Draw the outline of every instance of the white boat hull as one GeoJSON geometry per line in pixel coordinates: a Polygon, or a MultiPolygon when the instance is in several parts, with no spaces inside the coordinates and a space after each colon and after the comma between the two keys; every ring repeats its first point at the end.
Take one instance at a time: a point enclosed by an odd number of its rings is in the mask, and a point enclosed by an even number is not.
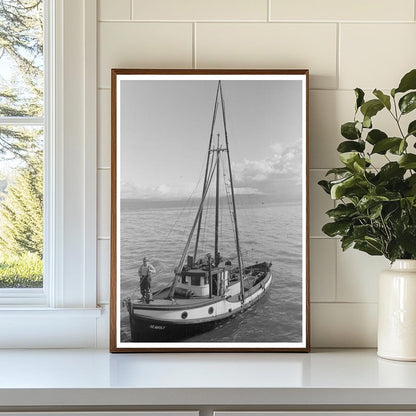
{"type": "Polygon", "coordinates": [[[244,300],[241,299],[239,284],[230,286],[229,291],[222,297],[215,296],[207,299],[180,302],[166,299],[162,302],[160,301],[148,304],[138,301],[131,301],[129,308],[132,340],[138,342],[147,342],[156,341],[160,342],[184,339],[198,333],[212,329],[219,323],[231,318],[246,310],[262,298],[271,286],[273,278],[270,269],[264,278],[257,284],[245,292],[244,300]]]}

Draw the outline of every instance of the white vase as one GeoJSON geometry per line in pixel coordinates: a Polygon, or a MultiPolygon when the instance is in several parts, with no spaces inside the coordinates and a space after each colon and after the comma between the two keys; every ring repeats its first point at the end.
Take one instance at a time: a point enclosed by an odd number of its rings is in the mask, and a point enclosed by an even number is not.
{"type": "Polygon", "coordinates": [[[378,356],[389,359],[408,361],[416,361],[416,260],[396,260],[391,266],[390,270],[383,271],[380,276],[379,283],[378,324],[378,356]]]}

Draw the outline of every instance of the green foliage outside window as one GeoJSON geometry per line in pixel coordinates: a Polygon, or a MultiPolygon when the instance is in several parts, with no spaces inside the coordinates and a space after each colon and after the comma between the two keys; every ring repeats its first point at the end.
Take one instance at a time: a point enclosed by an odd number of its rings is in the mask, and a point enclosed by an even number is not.
{"type": "Polygon", "coordinates": [[[43,279],[43,139],[42,125],[36,128],[29,127],[31,117],[43,117],[43,79],[44,75],[43,44],[43,5],[41,0],[0,0],[0,117],[12,117],[27,118],[27,125],[0,124],[0,288],[42,287],[43,279]]]}

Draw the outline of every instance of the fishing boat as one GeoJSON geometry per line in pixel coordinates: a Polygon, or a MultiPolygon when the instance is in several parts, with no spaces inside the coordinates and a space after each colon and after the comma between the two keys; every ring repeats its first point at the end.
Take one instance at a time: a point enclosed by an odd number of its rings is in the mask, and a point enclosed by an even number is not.
{"type": "Polygon", "coordinates": [[[225,106],[222,86],[220,80],[217,85],[205,170],[202,194],[186,243],[179,261],[173,272],[173,277],[170,284],[143,298],[127,298],[124,303],[128,308],[132,342],[165,342],[185,340],[196,334],[213,329],[219,324],[245,311],[261,299],[271,287],[273,277],[270,262],[261,260],[245,266],[240,245],[237,214],[225,113],[225,106]],[[220,242],[220,177],[221,168],[228,176],[227,199],[229,203],[232,230],[236,253],[235,257],[223,258],[219,252],[220,242]],[[199,246],[201,237],[202,220],[210,188],[215,194],[215,220],[213,225],[214,231],[214,254],[202,254],[199,246]],[[214,133],[219,107],[222,111],[222,129],[224,138],[220,141],[220,133],[214,140],[214,133]]]}

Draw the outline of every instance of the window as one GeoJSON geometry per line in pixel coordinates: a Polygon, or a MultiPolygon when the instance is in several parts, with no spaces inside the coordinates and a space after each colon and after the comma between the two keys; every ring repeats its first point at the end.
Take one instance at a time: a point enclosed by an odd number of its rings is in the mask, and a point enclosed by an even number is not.
{"type": "Polygon", "coordinates": [[[1,34],[0,53],[0,289],[9,288],[43,288],[43,169],[45,120],[44,101],[44,37],[43,0],[0,0],[0,30],[1,34]]]}
{"type": "MultiPolygon", "coordinates": [[[[30,119],[30,123],[24,124],[25,128],[45,131],[44,152],[44,242],[43,259],[45,280],[42,288],[5,288],[0,290],[0,348],[15,348],[92,347],[105,344],[107,331],[106,312],[102,315],[96,304],[96,86],[96,0],[75,1],[71,0],[43,0],[45,41],[44,62],[45,73],[44,78],[44,96],[48,111],[30,119]]],[[[2,127],[13,121],[13,128],[22,128],[21,118],[4,119],[2,114],[2,127]]],[[[11,4],[25,4],[27,0],[10,0],[11,4]]],[[[2,5],[6,0],[0,0],[0,15],[2,5]]],[[[44,139],[40,133],[39,142],[44,139]]]]}

